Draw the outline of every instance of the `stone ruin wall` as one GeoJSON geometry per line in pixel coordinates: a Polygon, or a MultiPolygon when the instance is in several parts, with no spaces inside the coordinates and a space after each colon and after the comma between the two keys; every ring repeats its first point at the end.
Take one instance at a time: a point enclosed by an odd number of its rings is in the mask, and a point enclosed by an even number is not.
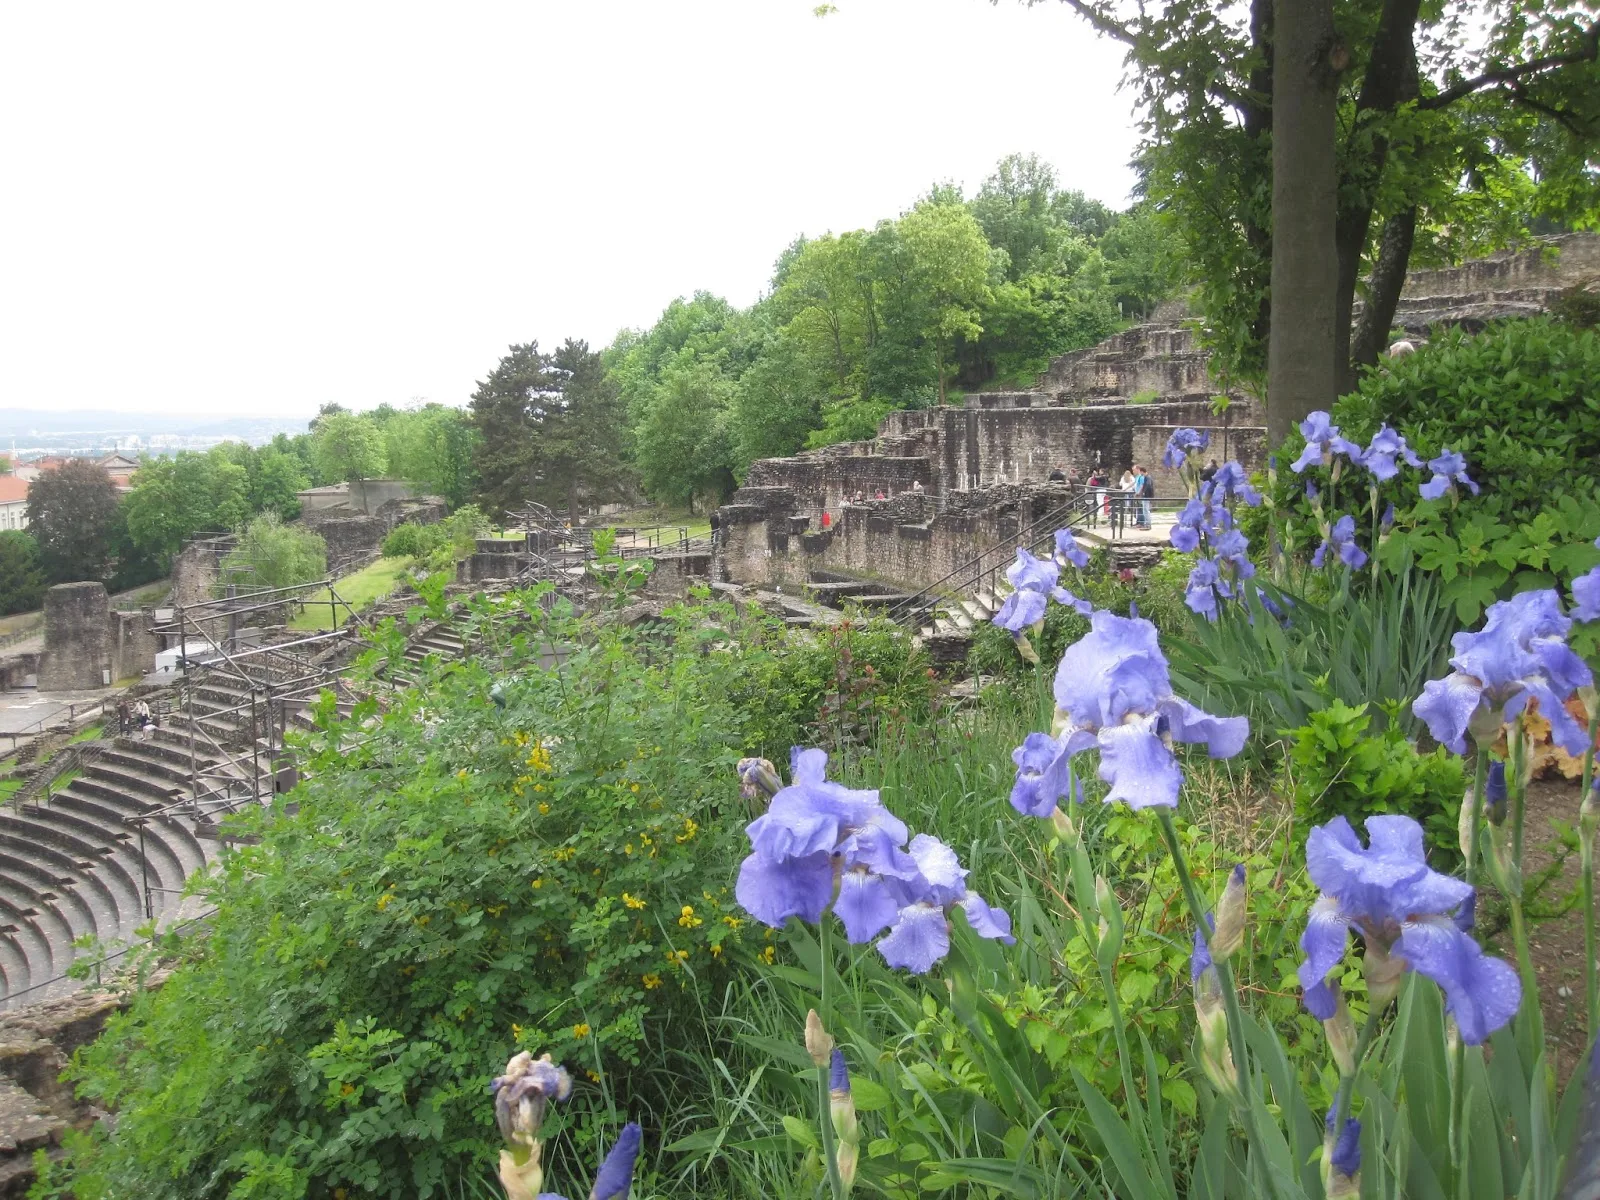
{"type": "Polygon", "coordinates": [[[1004,485],[955,497],[944,511],[935,511],[935,498],[910,492],[888,500],[845,505],[832,528],[822,532],[795,511],[799,500],[785,487],[741,489],[735,503],[719,509],[723,525],[720,561],[725,575],[738,582],[801,587],[818,570],[858,577],[881,579],[900,589],[932,586],[1000,540],[1011,538],[1070,499],[1064,485],[1004,485]]]}
{"type": "MultiPolygon", "coordinates": [[[[1264,465],[1265,433],[1253,403],[1237,402],[1221,418],[1213,414],[1208,398],[1170,402],[1042,407],[1020,404],[896,411],[887,416],[877,443],[890,453],[875,456],[860,449],[876,443],[855,443],[789,458],[753,462],[734,503],[741,503],[748,489],[782,488],[793,495],[795,515],[804,515],[819,530],[825,509],[835,518],[858,490],[871,500],[880,488],[892,498],[921,483],[927,495],[939,497],[995,485],[1042,482],[1057,465],[1082,481],[1098,463],[1116,476],[1136,461],[1152,469],[1159,495],[1176,495],[1183,489],[1177,474],[1160,464],[1167,441],[1175,429],[1188,425],[1209,432],[1217,461],[1236,458],[1251,470],[1264,465]]],[[[999,395],[1039,398],[1036,393],[999,395]]]]}

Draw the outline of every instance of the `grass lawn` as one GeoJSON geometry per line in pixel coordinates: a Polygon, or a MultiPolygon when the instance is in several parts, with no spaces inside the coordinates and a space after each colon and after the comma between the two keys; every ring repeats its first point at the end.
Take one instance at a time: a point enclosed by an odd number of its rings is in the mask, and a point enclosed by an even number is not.
{"type": "MultiPolygon", "coordinates": [[[[405,557],[384,557],[362,569],[337,581],[334,588],[340,599],[358,611],[391,594],[409,567],[411,560],[405,557]]],[[[326,589],[307,597],[305,609],[290,620],[289,629],[300,631],[318,631],[332,628],[334,614],[330,606],[330,596],[326,589]]],[[[340,624],[350,615],[341,603],[336,609],[340,624]]]]}
{"type": "Polygon", "coordinates": [[[0,804],[10,799],[12,795],[22,787],[24,781],[19,778],[7,776],[0,778],[0,804]]]}

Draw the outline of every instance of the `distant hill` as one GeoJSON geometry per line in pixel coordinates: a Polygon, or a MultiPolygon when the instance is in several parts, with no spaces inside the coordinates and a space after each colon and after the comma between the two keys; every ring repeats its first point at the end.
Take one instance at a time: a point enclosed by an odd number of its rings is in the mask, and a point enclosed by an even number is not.
{"type": "Polygon", "coordinates": [[[268,440],[278,432],[304,432],[313,414],[289,417],[233,417],[219,420],[212,417],[164,413],[137,413],[96,410],[38,410],[8,408],[0,411],[0,438],[34,439],[42,436],[84,434],[123,435],[170,434],[251,440],[268,440]]]}

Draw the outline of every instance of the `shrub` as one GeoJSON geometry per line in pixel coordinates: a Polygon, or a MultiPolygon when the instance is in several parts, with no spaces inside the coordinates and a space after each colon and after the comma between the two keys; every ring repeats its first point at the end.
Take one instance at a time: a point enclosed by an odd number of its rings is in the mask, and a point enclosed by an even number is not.
{"type": "Polygon", "coordinates": [[[302,527],[284,524],[276,513],[268,512],[257,517],[240,533],[237,546],[222,562],[224,572],[241,569],[247,572],[253,585],[265,588],[280,588],[313,581],[325,575],[327,569],[326,546],[322,536],[302,527]]]}
{"type": "Polygon", "coordinates": [[[0,531],[0,616],[37,609],[41,606],[45,587],[45,582],[37,543],[31,535],[21,530],[0,531]]]}
{"type": "Polygon", "coordinates": [[[410,523],[404,523],[397,526],[387,534],[382,543],[382,554],[387,557],[425,558],[444,542],[444,533],[439,526],[427,526],[410,523]]]}
{"type": "Polygon", "coordinates": [[[1372,731],[1373,719],[1368,702],[1352,706],[1334,698],[1297,729],[1280,731],[1289,744],[1287,761],[1296,816],[1300,824],[1320,824],[1342,814],[1357,826],[1369,814],[1394,813],[1409,816],[1422,824],[1442,869],[1452,869],[1461,859],[1457,829],[1463,795],[1468,782],[1462,760],[1439,747],[1423,755],[1402,735],[1403,723],[1392,710],[1382,731],[1372,731]]]}
{"type": "MultiPolygon", "coordinates": [[[[1487,604],[1521,590],[1562,585],[1600,560],[1594,545],[1600,527],[1600,332],[1540,318],[1498,323],[1479,335],[1449,329],[1420,351],[1367,374],[1356,391],[1339,399],[1332,416],[1347,438],[1364,444],[1384,421],[1400,431],[1424,460],[1448,448],[1463,454],[1480,495],[1464,492],[1432,502],[1418,498],[1416,472],[1405,471],[1370,494],[1366,472],[1346,470],[1335,497],[1323,496],[1335,516],[1354,509],[1363,541],[1382,507],[1393,500],[1399,519],[1395,532],[1376,550],[1390,566],[1413,560],[1442,577],[1445,598],[1462,624],[1471,624],[1487,604]]],[[[1281,470],[1273,496],[1290,549],[1309,551],[1319,539],[1303,490],[1304,478],[1281,470]]],[[[1296,431],[1279,451],[1279,462],[1292,461],[1305,443],[1296,431]]]]}
{"type": "Polygon", "coordinates": [[[573,1067],[581,1086],[566,1114],[585,1143],[594,1109],[665,1113],[680,1105],[664,1047],[684,1048],[697,1027],[700,997],[713,991],[749,927],[731,908],[732,871],[745,814],[733,775],[741,721],[725,699],[724,663],[699,657],[698,613],[654,643],[614,627],[555,671],[537,667],[538,638],[509,655],[514,673],[490,701],[490,679],[475,662],[447,667],[381,711],[369,700],[340,722],[328,696],[295,798],[300,811],[239,816],[237,832],[261,839],[225,854],[220,874],[200,885],[218,913],[161,991],[142,995],[72,1067],[81,1090],[120,1112],[115,1136],[81,1154],[78,1195],[325,1196],[338,1187],[369,1197],[436,1197],[493,1161],[488,1080],[516,1049],[550,1050],[573,1067]]]}

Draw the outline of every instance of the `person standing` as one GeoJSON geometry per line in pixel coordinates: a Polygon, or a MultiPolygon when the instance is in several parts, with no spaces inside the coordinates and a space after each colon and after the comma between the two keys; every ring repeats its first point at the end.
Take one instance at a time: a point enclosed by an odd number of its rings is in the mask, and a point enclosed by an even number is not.
{"type": "Polygon", "coordinates": [[[1118,483],[1117,488],[1116,507],[1122,524],[1127,524],[1133,516],[1133,498],[1135,494],[1136,475],[1130,466],[1125,469],[1118,483]]]}
{"type": "Polygon", "coordinates": [[[1061,467],[1059,465],[1052,468],[1048,476],[1048,482],[1055,483],[1064,483],[1067,481],[1066,476],[1061,467]]]}
{"type": "Polygon", "coordinates": [[[821,528],[824,532],[830,530],[832,522],[830,513],[825,509],[822,514],[821,519],[821,528]]]}
{"type": "Polygon", "coordinates": [[[1147,530],[1153,529],[1153,515],[1152,502],[1156,493],[1154,478],[1147,468],[1140,466],[1138,487],[1140,499],[1140,528],[1147,530]]]}

